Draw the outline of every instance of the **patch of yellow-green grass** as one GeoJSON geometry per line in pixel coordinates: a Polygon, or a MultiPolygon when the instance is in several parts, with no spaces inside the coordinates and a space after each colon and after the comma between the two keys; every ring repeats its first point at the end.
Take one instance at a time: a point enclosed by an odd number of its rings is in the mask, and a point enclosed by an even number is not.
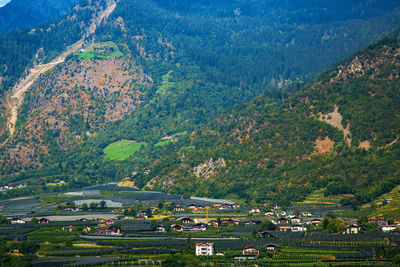
{"type": "Polygon", "coordinates": [[[107,147],[103,149],[104,156],[106,159],[113,160],[123,160],[128,158],[134,154],[141,149],[141,148],[146,146],[146,143],[127,140],[122,140],[113,143],[107,146],[107,147]]]}
{"type": "Polygon", "coordinates": [[[320,206],[333,205],[337,206],[340,205],[340,201],[343,199],[350,198],[354,195],[350,194],[346,194],[336,195],[324,196],[324,189],[320,189],[315,191],[309,195],[308,195],[304,201],[295,203],[295,205],[309,205],[320,206]]]}
{"type": "MultiPolygon", "coordinates": [[[[378,199],[369,204],[370,207],[371,206],[375,206],[377,209],[369,214],[370,217],[375,216],[383,216],[386,218],[398,219],[399,218],[400,210],[400,185],[398,186],[388,193],[383,195],[378,199]]],[[[361,208],[365,208],[364,206],[361,208]]]]}
{"type": "Polygon", "coordinates": [[[161,85],[158,86],[157,93],[162,95],[166,93],[169,89],[175,87],[175,83],[170,81],[171,76],[174,71],[173,70],[169,70],[166,74],[162,76],[162,81],[161,85]]]}
{"type": "Polygon", "coordinates": [[[85,52],[78,53],[74,54],[81,58],[87,59],[88,58],[95,58],[93,57],[100,58],[120,57],[124,55],[123,54],[115,43],[111,41],[107,41],[109,42],[102,42],[93,44],[87,48],[85,52]]]}
{"type": "Polygon", "coordinates": [[[176,142],[179,138],[185,135],[187,135],[187,132],[185,131],[183,132],[177,133],[171,136],[171,139],[165,140],[161,140],[153,146],[157,147],[162,146],[163,146],[167,145],[172,142],[176,142]]]}

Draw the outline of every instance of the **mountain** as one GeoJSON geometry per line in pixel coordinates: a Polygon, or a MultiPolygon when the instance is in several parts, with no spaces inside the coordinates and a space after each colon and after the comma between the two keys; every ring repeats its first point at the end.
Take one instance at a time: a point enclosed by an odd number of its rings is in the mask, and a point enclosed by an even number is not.
{"type": "Polygon", "coordinates": [[[382,194],[387,193],[400,183],[400,174],[397,167],[399,163],[400,147],[398,140],[400,132],[400,76],[400,36],[398,32],[350,56],[319,76],[314,82],[295,84],[276,95],[258,97],[249,102],[238,106],[218,118],[208,125],[197,129],[192,135],[179,143],[170,147],[169,153],[163,155],[151,165],[152,179],[142,174],[133,179],[138,185],[171,192],[190,192],[196,195],[261,201],[271,201],[287,204],[304,199],[308,194],[321,189],[325,190],[325,195],[335,195],[346,194],[351,195],[342,204],[361,204],[372,201],[382,194]]]}
{"type": "MultiPolygon", "coordinates": [[[[1,182],[5,184],[24,183],[30,185],[11,194],[26,194],[32,190],[55,191],[64,189],[47,185],[63,180],[66,187],[73,188],[130,178],[140,187],[148,187],[174,192],[189,192],[207,196],[225,196],[257,201],[272,200],[288,203],[303,198],[314,189],[337,186],[338,174],[316,179],[315,169],[321,168],[327,159],[317,153],[330,152],[339,154],[332,161],[337,164],[343,161],[345,152],[366,153],[356,147],[363,141],[362,146],[371,148],[367,153],[374,153],[376,146],[388,143],[397,129],[395,124],[373,124],[374,112],[365,121],[356,119],[364,114],[358,110],[354,118],[342,104],[351,96],[347,91],[331,88],[329,83],[323,80],[324,74],[313,83],[307,82],[338,60],[391,32],[400,22],[400,4],[392,1],[337,1],[338,5],[317,1],[288,1],[283,5],[276,5],[276,1],[207,1],[104,0],[100,1],[82,1],[57,23],[39,26],[31,30],[17,30],[0,36],[0,80],[1,104],[0,131],[1,139],[0,166],[1,182]],[[328,122],[333,120],[338,129],[313,117],[325,114],[328,122]],[[338,127],[339,115],[351,122],[338,127]],[[346,95],[341,102],[336,102],[336,95],[332,91],[346,95]],[[308,98],[316,102],[310,106],[304,105],[308,98]]],[[[355,76],[364,59],[353,63],[355,76]]],[[[361,102],[355,94],[353,101],[361,106],[372,102],[361,102]]],[[[370,187],[359,185],[357,192],[370,187]]]]}
{"type": "Polygon", "coordinates": [[[78,2],[78,0],[65,0],[61,1],[51,0],[39,0],[35,1],[19,0],[13,0],[0,9],[0,33],[5,33],[13,29],[26,28],[31,28],[43,23],[51,22],[67,14],[70,8],[78,2]]]}

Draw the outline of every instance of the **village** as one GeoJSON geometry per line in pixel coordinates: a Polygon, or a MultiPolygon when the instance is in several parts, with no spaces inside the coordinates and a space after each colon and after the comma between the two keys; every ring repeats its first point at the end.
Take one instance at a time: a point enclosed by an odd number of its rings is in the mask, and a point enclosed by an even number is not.
{"type": "MultiPolygon", "coordinates": [[[[79,255],[80,260],[91,256],[107,254],[116,261],[115,253],[122,250],[121,245],[129,243],[132,248],[143,249],[149,246],[158,248],[152,254],[141,254],[142,258],[162,260],[164,252],[180,253],[183,246],[189,246],[188,251],[203,261],[232,262],[274,262],[281,263],[287,261],[313,262],[324,260],[343,262],[354,261],[376,260],[377,248],[395,249],[400,243],[400,221],[381,217],[359,218],[341,218],[328,213],[322,214],[323,209],[295,211],[281,208],[275,204],[261,204],[256,207],[243,207],[236,203],[214,203],[202,204],[186,202],[160,200],[156,203],[132,205],[117,208],[107,207],[103,199],[97,203],[84,204],[72,206],[62,205],[61,213],[68,214],[63,216],[52,213],[44,214],[33,213],[22,217],[7,217],[8,223],[0,225],[0,233],[10,240],[31,241],[57,245],[60,255],[67,257],[72,256],[70,247],[63,248],[66,239],[71,240],[74,256],[79,255]],[[78,247],[97,246],[84,254],[78,247]],[[101,246],[110,246],[113,248],[102,252],[101,246]],[[300,255],[301,250],[305,251],[304,255],[300,255]]],[[[43,248],[37,252],[47,254],[44,260],[54,259],[54,255],[43,248]]],[[[133,251],[124,251],[129,254],[133,251]]]]}

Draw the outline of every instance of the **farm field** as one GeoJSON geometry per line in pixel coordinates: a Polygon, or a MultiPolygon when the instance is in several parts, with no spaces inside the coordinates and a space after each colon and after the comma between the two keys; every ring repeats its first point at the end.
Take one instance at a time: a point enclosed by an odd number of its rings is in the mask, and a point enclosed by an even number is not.
{"type": "Polygon", "coordinates": [[[306,197],[305,201],[295,203],[295,205],[303,205],[324,206],[330,206],[328,205],[338,206],[340,205],[340,201],[343,199],[351,198],[353,196],[350,194],[344,194],[338,195],[324,196],[324,191],[322,188],[321,190],[317,190],[312,193],[306,197]]]}
{"type": "Polygon", "coordinates": [[[119,57],[123,56],[123,54],[115,43],[111,41],[106,42],[94,43],[85,49],[86,51],[75,54],[76,55],[81,58],[85,59],[92,58],[102,58],[119,57]]]}
{"type": "Polygon", "coordinates": [[[112,143],[105,148],[103,150],[104,156],[106,159],[113,160],[123,160],[128,158],[137,152],[142,146],[146,146],[146,143],[142,142],[138,142],[127,140],[123,140],[112,143]]]}

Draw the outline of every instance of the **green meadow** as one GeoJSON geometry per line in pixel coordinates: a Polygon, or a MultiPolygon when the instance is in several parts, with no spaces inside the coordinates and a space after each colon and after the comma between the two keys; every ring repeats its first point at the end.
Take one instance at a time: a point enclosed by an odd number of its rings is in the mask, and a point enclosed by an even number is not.
{"type": "Polygon", "coordinates": [[[127,140],[122,140],[110,144],[105,148],[103,150],[104,155],[106,159],[113,160],[123,160],[128,158],[139,150],[142,146],[146,146],[146,143],[142,142],[138,142],[127,140]]]}

